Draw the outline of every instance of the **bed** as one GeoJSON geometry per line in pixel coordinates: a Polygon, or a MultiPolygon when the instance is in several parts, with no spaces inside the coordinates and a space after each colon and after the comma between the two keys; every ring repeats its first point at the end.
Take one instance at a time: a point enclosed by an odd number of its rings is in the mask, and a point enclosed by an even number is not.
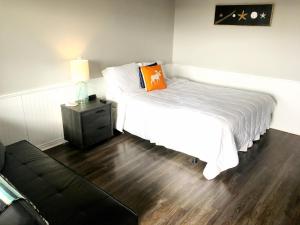
{"type": "Polygon", "coordinates": [[[206,179],[213,179],[223,171],[237,166],[239,162],[238,151],[245,151],[269,129],[275,104],[273,97],[264,93],[236,89],[195,82],[179,78],[167,78],[167,89],[148,92],[134,85],[135,81],[136,66],[132,65],[121,73],[117,68],[108,68],[103,72],[107,85],[107,99],[116,103],[116,129],[122,132],[126,131],[158,145],[187,154],[207,163],[203,172],[206,179]]]}

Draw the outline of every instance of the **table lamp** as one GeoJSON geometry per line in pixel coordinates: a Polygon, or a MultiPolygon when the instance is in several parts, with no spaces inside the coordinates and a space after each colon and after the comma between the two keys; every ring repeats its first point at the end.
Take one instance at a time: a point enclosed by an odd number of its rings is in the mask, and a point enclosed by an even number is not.
{"type": "Polygon", "coordinates": [[[84,60],[80,58],[79,59],[73,60],[70,61],[70,64],[71,78],[74,83],[76,83],[76,101],[75,105],[81,104],[85,104],[86,103],[88,98],[87,84],[86,80],[87,82],[89,79],[89,64],[88,60],[84,60]]]}

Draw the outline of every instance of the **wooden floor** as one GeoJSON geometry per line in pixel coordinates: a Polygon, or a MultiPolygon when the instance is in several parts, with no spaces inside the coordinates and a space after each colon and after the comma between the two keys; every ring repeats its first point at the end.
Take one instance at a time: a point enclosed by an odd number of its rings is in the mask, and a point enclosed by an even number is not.
{"type": "Polygon", "coordinates": [[[287,225],[300,224],[300,137],[275,130],[270,131],[246,153],[240,153],[240,166],[225,172],[212,181],[206,181],[202,174],[205,164],[201,162],[196,165],[192,165],[190,156],[150,144],[149,142],[128,134],[119,135],[107,142],[87,152],[81,152],[67,145],[57,147],[47,151],[47,153],[72,168],[92,182],[117,198],[138,213],[141,225],[179,225],[183,224],[208,225],[287,225]]]}

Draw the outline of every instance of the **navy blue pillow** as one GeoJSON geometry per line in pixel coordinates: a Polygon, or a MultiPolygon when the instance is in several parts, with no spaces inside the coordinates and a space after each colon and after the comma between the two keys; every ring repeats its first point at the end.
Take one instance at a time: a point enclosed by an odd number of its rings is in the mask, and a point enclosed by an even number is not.
{"type": "MultiPolygon", "coordinates": [[[[139,72],[140,84],[141,88],[145,88],[145,84],[143,78],[142,72],[141,71],[141,67],[139,67],[139,72]]],[[[155,66],[159,64],[156,63],[154,63],[152,64],[146,66],[155,66]]]]}

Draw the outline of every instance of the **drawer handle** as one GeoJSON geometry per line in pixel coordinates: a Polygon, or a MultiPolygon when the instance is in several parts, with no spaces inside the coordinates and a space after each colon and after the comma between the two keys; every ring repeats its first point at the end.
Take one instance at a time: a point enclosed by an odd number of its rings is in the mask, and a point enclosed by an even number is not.
{"type": "Polygon", "coordinates": [[[104,110],[98,110],[100,111],[96,111],[96,114],[102,113],[106,111],[104,110]]]}
{"type": "Polygon", "coordinates": [[[96,129],[101,130],[105,128],[105,126],[103,126],[96,129]]]}

